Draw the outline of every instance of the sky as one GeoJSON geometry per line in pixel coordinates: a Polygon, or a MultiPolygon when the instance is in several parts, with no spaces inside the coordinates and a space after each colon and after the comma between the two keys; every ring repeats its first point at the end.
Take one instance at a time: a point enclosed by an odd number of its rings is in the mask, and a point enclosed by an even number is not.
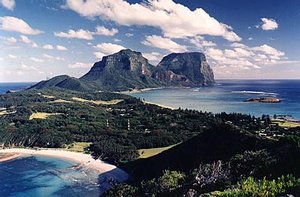
{"type": "Polygon", "coordinates": [[[209,65],[213,68],[216,79],[300,79],[300,0],[294,0],[172,0],[59,0],[0,0],[0,82],[34,82],[65,74],[75,77],[79,77],[88,72],[95,62],[100,61],[102,57],[119,51],[126,48],[141,52],[148,59],[150,63],[156,66],[164,56],[174,52],[201,52],[205,54],[209,65]]]}

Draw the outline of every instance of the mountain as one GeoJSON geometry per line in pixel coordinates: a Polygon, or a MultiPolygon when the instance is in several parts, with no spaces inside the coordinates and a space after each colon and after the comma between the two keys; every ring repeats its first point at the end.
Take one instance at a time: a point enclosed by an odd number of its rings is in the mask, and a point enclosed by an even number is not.
{"type": "Polygon", "coordinates": [[[206,57],[203,53],[195,52],[190,53],[173,53],[165,56],[157,66],[158,70],[155,74],[155,78],[161,81],[167,82],[171,84],[177,85],[190,86],[199,86],[214,85],[214,76],[213,71],[206,61],[206,57]]]}
{"type": "Polygon", "coordinates": [[[42,81],[30,87],[29,89],[37,89],[56,88],[61,88],[65,89],[78,91],[83,92],[87,92],[94,91],[100,88],[97,87],[97,86],[92,83],[87,83],[79,79],[65,75],[62,75],[51,78],[52,79],[42,81]]]}
{"type": "Polygon", "coordinates": [[[164,57],[158,65],[156,66],[151,65],[145,57],[144,58],[140,52],[133,51],[129,49],[125,49],[113,54],[103,57],[101,61],[95,63],[88,73],[78,79],[64,75],[55,77],[49,80],[39,82],[39,83],[29,88],[32,89],[38,89],[54,87],[63,88],[78,91],[88,92],[97,91],[123,91],[135,89],[152,88],[166,86],[199,86],[214,85],[214,74],[207,62],[204,54],[196,52],[188,53],[173,53],[164,57]]]}
{"type": "Polygon", "coordinates": [[[153,87],[158,87],[163,84],[159,81],[158,81],[151,77],[156,68],[153,65],[149,64],[148,60],[142,56],[140,52],[133,51],[129,49],[125,49],[117,53],[107,56],[103,57],[101,61],[95,63],[89,72],[80,78],[81,80],[89,82],[94,82],[98,85],[104,90],[110,90],[119,91],[131,89],[139,89],[153,87]]]}

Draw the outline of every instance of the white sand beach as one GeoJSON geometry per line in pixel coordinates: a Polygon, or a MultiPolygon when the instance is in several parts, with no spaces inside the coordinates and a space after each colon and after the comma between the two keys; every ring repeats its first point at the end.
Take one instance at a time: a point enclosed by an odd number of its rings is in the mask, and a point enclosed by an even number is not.
{"type": "Polygon", "coordinates": [[[0,162],[5,161],[17,158],[18,157],[23,155],[26,156],[26,155],[31,156],[46,156],[51,157],[60,158],[73,161],[79,164],[75,169],[83,167],[95,170],[96,172],[100,174],[109,172],[113,172],[112,176],[115,177],[118,182],[122,182],[128,179],[128,174],[122,170],[113,165],[109,164],[98,159],[94,159],[91,155],[82,153],[73,152],[57,149],[37,149],[39,150],[31,149],[16,148],[13,148],[9,149],[4,149],[0,150],[0,154],[6,155],[8,156],[1,159],[0,162]]]}

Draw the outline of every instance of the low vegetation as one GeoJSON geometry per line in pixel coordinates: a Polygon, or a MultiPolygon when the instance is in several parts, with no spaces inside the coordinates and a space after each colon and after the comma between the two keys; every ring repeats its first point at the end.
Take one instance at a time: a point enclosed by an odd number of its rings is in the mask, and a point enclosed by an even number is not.
{"type": "Polygon", "coordinates": [[[167,150],[177,145],[176,143],[175,145],[171,145],[166,147],[153,148],[145,149],[140,149],[138,150],[139,156],[139,158],[146,158],[151,157],[158,154],[162,153],[162,152],[167,150]]]}

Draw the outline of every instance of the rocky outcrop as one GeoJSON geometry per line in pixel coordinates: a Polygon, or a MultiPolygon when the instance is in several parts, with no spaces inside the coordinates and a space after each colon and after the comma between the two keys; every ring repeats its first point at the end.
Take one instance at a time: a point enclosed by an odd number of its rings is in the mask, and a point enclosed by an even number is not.
{"type": "Polygon", "coordinates": [[[111,90],[118,91],[132,89],[137,89],[153,87],[158,87],[162,84],[160,82],[151,77],[155,69],[153,65],[149,64],[148,60],[142,56],[141,52],[136,52],[129,49],[125,49],[117,53],[107,56],[103,57],[101,61],[95,63],[89,72],[79,79],[85,81],[94,82],[98,85],[105,90],[111,90]]]}
{"type": "Polygon", "coordinates": [[[206,61],[206,57],[203,53],[195,52],[190,53],[173,53],[164,57],[157,67],[159,70],[155,73],[154,77],[165,82],[177,85],[194,86],[204,86],[211,85],[215,84],[213,71],[206,61]]]}
{"type": "Polygon", "coordinates": [[[246,100],[245,102],[255,102],[270,103],[277,103],[281,102],[281,100],[277,98],[273,97],[262,97],[260,98],[251,98],[246,100]]]}

